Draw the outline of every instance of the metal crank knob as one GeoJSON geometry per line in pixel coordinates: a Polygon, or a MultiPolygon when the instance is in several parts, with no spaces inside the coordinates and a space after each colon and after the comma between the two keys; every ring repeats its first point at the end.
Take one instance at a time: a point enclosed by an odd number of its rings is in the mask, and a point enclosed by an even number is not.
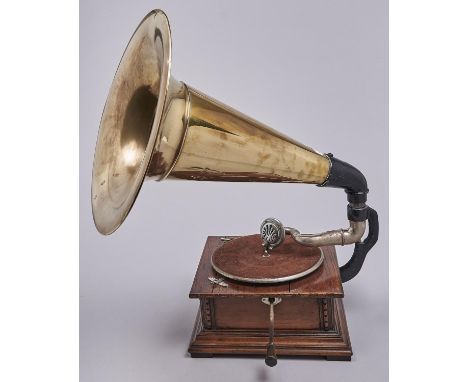
{"type": "Polygon", "coordinates": [[[272,367],[276,366],[277,362],[277,359],[275,345],[272,343],[268,345],[267,352],[265,360],[266,365],[272,367]]]}

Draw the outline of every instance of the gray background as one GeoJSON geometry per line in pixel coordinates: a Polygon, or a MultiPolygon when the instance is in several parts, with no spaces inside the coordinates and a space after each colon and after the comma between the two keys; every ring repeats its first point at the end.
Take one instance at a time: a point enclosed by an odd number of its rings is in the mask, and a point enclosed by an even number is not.
{"type": "MultiPolygon", "coordinates": [[[[363,381],[384,381],[388,378],[388,1],[311,1],[293,2],[271,1],[100,1],[82,0],[80,7],[80,370],[82,382],[191,380],[196,381],[290,381],[294,380],[363,381]],[[251,184],[191,182],[147,182],[125,224],[111,237],[100,236],[93,226],[90,201],[90,187],[93,155],[100,117],[110,83],[126,43],[142,17],[153,8],[165,9],[171,23],[173,42],[172,72],[175,77],[292,137],[320,151],[329,152],[355,165],[365,173],[371,189],[368,202],[380,213],[381,232],[379,242],[370,254],[359,276],[345,285],[345,305],[354,353],[351,363],[319,360],[281,360],[276,368],[267,368],[261,359],[235,358],[191,359],[186,354],[198,303],[187,298],[206,236],[211,235],[256,233],[262,218],[273,216],[307,233],[347,226],[344,191],[291,184],[251,184]]],[[[353,249],[338,248],[339,263],[345,262],[353,249]]]]}

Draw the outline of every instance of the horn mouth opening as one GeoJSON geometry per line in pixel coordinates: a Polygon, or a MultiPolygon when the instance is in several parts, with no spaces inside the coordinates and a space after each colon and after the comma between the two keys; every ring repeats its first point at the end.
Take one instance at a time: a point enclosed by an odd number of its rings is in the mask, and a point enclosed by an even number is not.
{"type": "Polygon", "coordinates": [[[94,160],[91,191],[93,218],[99,232],[106,235],[111,234],[122,224],[132,207],[144,180],[150,163],[154,148],[158,143],[161,133],[161,123],[169,86],[171,55],[171,38],[169,22],[164,12],[160,10],[154,10],[143,19],[132,36],[124,52],[110,88],[101,119],[94,160]]]}

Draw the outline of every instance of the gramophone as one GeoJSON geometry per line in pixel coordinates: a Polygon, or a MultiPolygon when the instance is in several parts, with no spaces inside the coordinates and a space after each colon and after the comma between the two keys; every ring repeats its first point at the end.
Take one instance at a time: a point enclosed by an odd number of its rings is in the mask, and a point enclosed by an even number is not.
{"type": "Polygon", "coordinates": [[[267,218],[261,224],[259,233],[246,236],[208,237],[189,296],[199,300],[200,306],[188,352],[194,357],[211,357],[218,354],[265,355],[266,365],[275,366],[278,356],[323,356],[330,360],[350,360],[352,352],[342,300],[343,292],[342,284],[355,277],[360,270],[367,254],[378,239],[378,217],[376,211],[366,205],[368,189],[366,179],[360,171],[330,154],[322,154],[207,96],[171,76],[171,37],[168,19],[164,12],[155,9],[142,20],[128,43],[112,83],[102,116],[95,154],[92,181],[92,208],[95,225],[100,233],[107,235],[115,231],[126,218],[145,180],[179,179],[201,181],[306,183],[326,187],[340,187],[347,193],[349,227],[317,234],[305,234],[294,228],[285,226],[276,218],[267,218]],[[346,264],[339,268],[334,246],[354,244],[354,253],[346,264]],[[367,225],[368,232],[363,241],[367,225]]]}

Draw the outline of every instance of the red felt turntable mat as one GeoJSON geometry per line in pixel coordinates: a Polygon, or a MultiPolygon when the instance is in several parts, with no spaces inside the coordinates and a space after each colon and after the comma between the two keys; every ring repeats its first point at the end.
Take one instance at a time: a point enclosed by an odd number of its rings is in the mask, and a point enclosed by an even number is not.
{"type": "Polygon", "coordinates": [[[239,281],[272,283],[286,281],[301,277],[312,272],[320,266],[323,259],[321,248],[303,246],[295,242],[290,236],[286,236],[282,244],[270,251],[270,256],[265,258],[261,237],[257,234],[233,239],[225,243],[213,253],[211,261],[213,268],[222,275],[239,281]]]}

